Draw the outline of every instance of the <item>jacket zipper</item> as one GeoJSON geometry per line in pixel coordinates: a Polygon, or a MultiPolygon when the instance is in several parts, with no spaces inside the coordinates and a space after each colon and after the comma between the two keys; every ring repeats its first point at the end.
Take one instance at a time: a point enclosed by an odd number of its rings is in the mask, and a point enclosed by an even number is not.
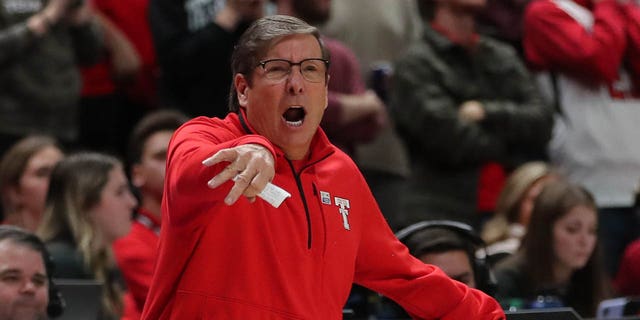
{"type": "Polygon", "coordinates": [[[311,220],[307,202],[305,197],[303,188],[302,183],[300,179],[300,175],[296,172],[292,162],[288,159],[287,159],[295,179],[298,189],[305,211],[307,226],[307,249],[311,249],[312,241],[311,220]]]}
{"type": "MultiPolygon", "coordinates": [[[[309,211],[307,201],[305,197],[303,188],[302,183],[300,179],[300,175],[296,172],[293,164],[290,160],[285,158],[289,164],[293,174],[304,206],[307,224],[307,247],[310,251],[312,243],[312,233],[310,212],[309,211]]],[[[300,173],[301,173],[307,168],[327,158],[335,152],[331,151],[321,158],[314,162],[310,163],[306,165],[301,168],[300,173]]],[[[244,116],[239,116],[238,118],[244,131],[250,134],[254,134],[252,130],[247,126],[244,116]]],[[[315,192],[315,184],[314,189],[315,195],[317,195],[317,192],[315,192]]],[[[242,113],[239,114],[242,115],[242,113]]]]}
{"type": "MultiPolygon", "coordinates": [[[[307,224],[307,249],[311,250],[312,242],[312,236],[311,219],[309,210],[302,183],[300,179],[300,175],[305,169],[312,166],[325,159],[329,157],[334,152],[332,152],[312,163],[310,163],[302,167],[299,174],[297,173],[293,164],[290,160],[285,158],[287,161],[290,167],[296,182],[297,187],[302,200],[305,211],[306,220],[307,224]]],[[[315,185],[313,185],[314,189],[315,192],[315,185]]]]}

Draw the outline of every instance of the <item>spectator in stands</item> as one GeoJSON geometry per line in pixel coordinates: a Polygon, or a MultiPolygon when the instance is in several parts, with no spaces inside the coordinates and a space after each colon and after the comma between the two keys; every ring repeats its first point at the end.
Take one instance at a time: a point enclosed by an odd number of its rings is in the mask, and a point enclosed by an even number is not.
{"type": "Polygon", "coordinates": [[[118,86],[118,91],[125,96],[127,101],[145,110],[150,110],[158,107],[156,88],[159,74],[149,23],[147,18],[150,0],[132,0],[124,2],[105,0],[91,0],[103,27],[113,31],[111,40],[105,34],[105,42],[112,41],[108,54],[109,62],[105,67],[111,68],[106,75],[104,70],[100,71],[103,77],[109,74],[117,81],[112,84],[118,86]]]}
{"type": "Polygon", "coordinates": [[[541,191],[545,183],[557,178],[556,174],[547,163],[539,161],[524,163],[510,174],[502,190],[498,199],[494,216],[484,224],[481,236],[487,245],[487,252],[493,263],[516,252],[520,246],[520,242],[526,231],[535,199],[541,191]]]}
{"type": "Polygon", "coordinates": [[[162,105],[174,108],[178,108],[189,116],[215,116],[223,119],[228,112],[227,108],[229,89],[229,80],[232,76],[229,64],[232,51],[237,40],[250,23],[264,14],[264,0],[150,0],[149,17],[156,52],[161,69],[161,85],[160,89],[163,100],[162,105]]]}
{"type": "Polygon", "coordinates": [[[512,48],[487,37],[477,34],[474,23],[476,14],[484,5],[485,1],[421,0],[417,2],[425,24],[422,41],[415,43],[397,63],[393,81],[392,110],[400,134],[405,140],[410,152],[412,168],[406,191],[400,197],[402,214],[406,223],[427,219],[451,219],[479,225],[477,212],[489,210],[493,205],[485,205],[485,201],[492,203],[498,192],[496,186],[502,183],[504,174],[523,162],[544,157],[547,142],[551,134],[552,116],[550,108],[544,104],[532,78],[512,48]],[[485,195],[487,190],[494,190],[495,195],[485,195]]]}
{"type": "MultiPolygon", "coordinates": [[[[484,242],[471,226],[463,223],[447,220],[433,220],[429,221],[423,221],[410,225],[396,233],[397,238],[406,245],[411,254],[425,263],[439,267],[451,278],[461,282],[472,288],[477,288],[491,295],[495,290],[496,283],[489,266],[485,260],[484,242]],[[484,257],[477,257],[478,253],[484,257]]],[[[376,314],[376,319],[408,319],[409,315],[399,306],[388,299],[384,297],[376,314]]]]}
{"type": "Polygon", "coordinates": [[[360,64],[361,72],[370,88],[373,77],[372,71],[378,67],[391,67],[392,62],[403,55],[408,47],[414,42],[419,40],[423,27],[415,0],[331,0],[331,13],[326,22],[322,26],[323,33],[341,41],[354,51],[360,64]]]}
{"type": "Polygon", "coordinates": [[[37,233],[45,242],[56,264],[55,278],[82,278],[95,279],[104,283],[102,310],[103,319],[119,319],[124,310],[122,297],[123,285],[112,257],[111,245],[117,239],[126,235],[130,231],[132,211],[136,204],[136,200],[131,192],[121,163],[116,158],[98,153],[77,153],[64,158],[53,170],[47,200],[45,215],[37,233]]]}
{"type": "Polygon", "coordinates": [[[54,137],[36,135],[25,137],[17,142],[4,154],[0,163],[0,191],[2,203],[3,223],[17,226],[33,232],[38,228],[44,212],[46,194],[49,186],[50,175],[53,168],[64,156],[54,137]]]}
{"type": "Polygon", "coordinates": [[[113,248],[116,261],[126,283],[128,290],[135,300],[136,308],[141,312],[151,283],[157,252],[161,223],[161,202],[163,194],[167,152],[167,148],[173,132],[187,120],[186,116],[176,111],[160,110],[146,115],[135,127],[129,141],[129,149],[130,175],[133,186],[137,189],[140,200],[140,205],[136,211],[131,231],[127,236],[115,241],[113,248]]]}
{"type": "Polygon", "coordinates": [[[58,317],[62,312],[63,306],[59,294],[51,280],[51,274],[53,266],[44,243],[36,236],[23,229],[13,226],[0,226],[0,302],[0,319],[7,320],[41,320],[58,317]]]}
{"type": "Polygon", "coordinates": [[[82,68],[83,83],[79,124],[80,130],[80,144],[83,148],[95,151],[114,153],[124,157],[128,137],[134,125],[145,113],[158,107],[156,87],[159,75],[154,52],[150,28],[147,17],[149,0],[114,1],[110,0],[83,0],[90,1],[104,36],[104,51],[98,63],[82,68]]]}
{"type": "Polygon", "coordinates": [[[594,317],[599,302],[609,297],[610,293],[609,282],[600,256],[597,231],[598,227],[597,209],[592,195],[582,187],[560,180],[547,183],[535,201],[529,224],[520,249],[515,255],[505,258],[494,268],[498,283],[497,298],[506,305],[513,298],[524,299],[526,307],[532,307],[531,303],[536,301],[537,297],[553,297],[559,300],[562,305],[573,308],[584,317],[594,317]]]}
{"type": "Polygon", "coordinates": [[[640,131],[640,82],[634,81],[640,78],[640,12],[636,1],[596,0],[571,0],[567,1],[537,0],[529,4],[525,13],[525,25],[523,43],[526,58],[532,69],[536,71],[546,97],[556,108],[556,119],[549,150],[550,162],[571,181],[587,188],[595,197],[599,213],[600,238],[604,247],[605,261],[609,275],[613,276],[617,270],[619,261],[627,244],[639,235],[640,223],[632,208],[635,190],[640,173],[640,131]]]}
{"type": "Polygon", "coordinates": [[[4,152],[8,147],[27,134],[38,133],[52,135],[64,144],[75,143],[78,132],[76,118],[78,111],[77,105],[80,91],[80,78],[76,64],[89,64],[95,62],[99,55],[100,41],[92,13],[86,1],[58,0],[45,1],[35,0],[0,0],[0,100],[0,152],[4,152]]]}

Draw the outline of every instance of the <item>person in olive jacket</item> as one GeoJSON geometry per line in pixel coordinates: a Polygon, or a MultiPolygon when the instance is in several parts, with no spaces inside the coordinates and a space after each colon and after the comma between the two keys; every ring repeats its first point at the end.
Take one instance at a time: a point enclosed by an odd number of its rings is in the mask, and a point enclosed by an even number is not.
{"type": "Polygon", "coordinates": [[[402,193],[400,213],[406,224],[430,218],[451,219],[476,224],[476,208],[478,199],[489,188],[499,189],[499,184],[479,185],[481,181],[500,181],[510,169],[527,160],[544,158],[547,143],[550,138],[553,120],[552,111],[543,101],[534,81],[513,48],[477,33],[474,24],[475,13],[485,4],[485,0],[470,1],[448,0],[441,1],[421,0],[418,4],[425,23],[424,34],[397,63],[393,83],[391,107],[398,130],[407,143],[410,152],[412,174],[408,183],[409,191],[402,193]]]}
{"type": "Polygon", "coordinates": [[[0,153],[24,135],[35,132],[52,135],[65,144],[76,142],[78,131],[77,117],[81,82],[78,65],[88,65],[98,60],[102,43],[93,13],[86,2],[76,2],[69,0],[0,0],[0,153]]]}

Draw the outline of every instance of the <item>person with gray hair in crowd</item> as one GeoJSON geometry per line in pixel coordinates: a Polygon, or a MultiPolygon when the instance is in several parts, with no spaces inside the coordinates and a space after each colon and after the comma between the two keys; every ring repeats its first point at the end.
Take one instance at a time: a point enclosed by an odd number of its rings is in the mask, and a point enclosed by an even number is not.
{"type": "Polygon", "coordinates": [[[230,108],[232,112],[223,119],[200,117],[192,120],[177,130],[169,146],[158,260],[142,319],[339,319],[353,282],[377,291],[395,300],[417,319],[459,319],[472,315],[477,319],[504,319],[504,314],[495,300],[481,292],[449,279],[440,269],[423,263],[410,255],[405,246],[397,240],[381,213],[362,175],[349,157],[329,142],[319,125],[327,103],[329,59],[317,29],[294,17],[277,15],[258,19],[242,36],[232,56],[233,79],[230,108]]]}
{"type": "Polygon", "coordinates": [[[54,266],[44,243],[35,235],[24,229],[15,226],[5,225],[0,225],[0,302],[0,319],[7,320],[43,320],[60,316],[63,312],[64,308],[63,300],[51,279],[54,266]]]}

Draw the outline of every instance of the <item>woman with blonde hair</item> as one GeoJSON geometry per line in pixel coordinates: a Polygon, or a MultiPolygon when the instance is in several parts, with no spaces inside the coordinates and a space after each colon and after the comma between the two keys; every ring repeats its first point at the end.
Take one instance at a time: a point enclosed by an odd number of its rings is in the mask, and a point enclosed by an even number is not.
{"type": "Polygon", "coordinates": [[[122,297],[123,286],[112,255],[111,246],[115,240],[126,235],[131,227],[131,214],[137,202],[131,192],[121,162],[114,157],[98,153],[79,153],[70,156],[60,162],[53,170],[46,205],[45,216],[37,234],[45,241],[56,264],[56,272],[54,276],[58,278],[84,278],[95,279],[104,283],[102,302],[102,319],[119,319],[124,309],[122,297]]]}
{"type": "Polygon", "coordinates": [[[491,262],[496,262],[506,256],[515,253],[520,245],[520,241],[526,230],[532,210],[534,200],[541,191],[545,183],[558,177],[557,173],[553,171],[549,164],[541,161],[527,162],[520,166],[510,174],[497,200],[495,215],[483,226],[481,236],[487,245],[487,253],[491,258],[491,262]]]}

